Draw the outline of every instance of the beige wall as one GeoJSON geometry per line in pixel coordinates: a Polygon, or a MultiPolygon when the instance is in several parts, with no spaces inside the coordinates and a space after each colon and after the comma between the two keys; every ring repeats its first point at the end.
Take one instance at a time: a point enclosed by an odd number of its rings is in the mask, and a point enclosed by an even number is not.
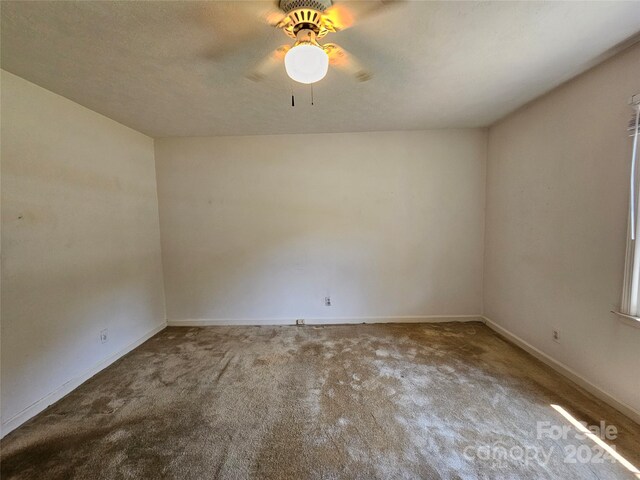
{"type": "Polygon", "coordinates": [[[9,73],[2,72],[1,94],[2,216],[2,291],[1,397],[3,434],[74,386],[90,372],[104,365],[137,340],[164,325],[164,311],[153,140],[143,135],[9,73]],[[108,328],[109,340],[103,344],[99,341],[99,332],[108,328]]]}
{"type": "Polygon", "coordinates": [[[291,322],[295,318],[344,320],[365,317],[405,317],[431,315],[478,315],[481,311],[481,297],[486,130],[444,130],[434,131],[160,139],[156,141],[156,165],[168,320],[207,319],[234,323],[245,321],[291,322]],[[324,307],[324,297],[331,296],[333,306],[324,307]]]}
{"type": "Polygon", "coordinates": [[[632,112],[626,103],[631,95],[640,92],[640,45],[626,51],[522,109],[490,129],[487,184],[486,243],[484,285],[484,310],[487,317],[570,368],[593,384],[640,413],[640,329],[624,323],[608,312],[619,307],[622,281],[627,221],[628,183],[631,143],[625,128],[632,112]],[[553,327],[560,328],[561,344],[552,341],[553,327]]]}

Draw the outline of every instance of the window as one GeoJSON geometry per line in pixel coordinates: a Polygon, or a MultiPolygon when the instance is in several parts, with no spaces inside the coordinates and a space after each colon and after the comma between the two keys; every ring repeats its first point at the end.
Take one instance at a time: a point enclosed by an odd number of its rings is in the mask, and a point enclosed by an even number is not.
{"type": "Polygon", "coordinates": [[[638,201],[639,178],[637,160],[638,162],[638,137],[640,118],[640,93],[631,97],[630,104],[634,110],[628,128],[632,141],[632,152],[630,182],[630,193],[629,210],[628,231],[626,251],[623,289],[620,313],[633,317],[640,317],[640,238],[638,238],[640,234],[640,205],[638,201]]]}

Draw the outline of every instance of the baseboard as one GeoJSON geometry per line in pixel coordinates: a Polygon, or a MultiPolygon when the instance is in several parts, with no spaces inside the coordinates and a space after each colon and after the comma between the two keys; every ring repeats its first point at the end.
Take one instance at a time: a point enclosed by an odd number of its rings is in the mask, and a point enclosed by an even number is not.
{"type": "MultiPolygon", "coordinates": [[[[351,324],[374,323],[432,323],[455,322],[483,321],[482,315],[423,315],[421,316],[343,317],[331,317],[303,318],[306,325],[328,325],[351,324]]],[[[265,326],[288,325],[295,325],[297,319],[293,318],[254,318],[250,319],[171,319],[167,321],[167,326],[180,326],[184,327],[203,326],[265,326]]]]}
{"type": "Polygon", "coordinates": [[[623,402],[618,400],[567,366],[548,355],[483,315],[484,323],[490,328],[496,332],[532,355],[581,387],[599,399],[616,409],[636,422],[640,424],[640,412],[623,402]]]}
{"type": "Polygon", "coordinates": [[[99,362],[81,374],[73,378],[39,400],[30,405],[17,414],[1,424],[0,433],[0,439],[12,431],[75,389],[83,383],[117,360],[137,347],[159,332],[166,328],[166,322],[156,327],[122,349],[99,362]]]}

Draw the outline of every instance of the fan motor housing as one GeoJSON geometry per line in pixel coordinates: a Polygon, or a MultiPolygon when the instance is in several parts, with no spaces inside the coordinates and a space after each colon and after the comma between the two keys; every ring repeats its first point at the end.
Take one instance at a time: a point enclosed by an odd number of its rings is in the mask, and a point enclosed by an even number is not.
{"type": "Polygon", "coordinates": [[[323,37],[332,30],[323,17],[323,12],[333,4],[333,0],[280,0],[279,5],[280,9],[287,15],[286,20],[281,29],[290,37],[295,39],[300,31],[304,29],[313,31],[318,39],[323,37]]]}
{"type": "Polygon", "coordinates": [[[284,12],[288,14],[290,12],[297,9],[313,9],[322,12],[328,8],[333,5],[333,0],[279,0],[279,8],[284,12]]]}

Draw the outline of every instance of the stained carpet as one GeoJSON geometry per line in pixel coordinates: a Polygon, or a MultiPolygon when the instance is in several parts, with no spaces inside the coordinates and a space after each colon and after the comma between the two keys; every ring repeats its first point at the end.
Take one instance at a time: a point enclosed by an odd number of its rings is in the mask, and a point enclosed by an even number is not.
{"type": "Polygon", "coordinates": [[[611,425],[617,429],[616,439],[607,439],[631,464],[640,465],[640,427],[479,323],[390,325],[167,328],[2,440],[0,458],[1,479],[411,479],[506,478],[608,479],[635,478],[625,466],[601,453],[590,438],[578,438],[568,419],[552,407],[553,403],[587,425],[611,425]]]}

